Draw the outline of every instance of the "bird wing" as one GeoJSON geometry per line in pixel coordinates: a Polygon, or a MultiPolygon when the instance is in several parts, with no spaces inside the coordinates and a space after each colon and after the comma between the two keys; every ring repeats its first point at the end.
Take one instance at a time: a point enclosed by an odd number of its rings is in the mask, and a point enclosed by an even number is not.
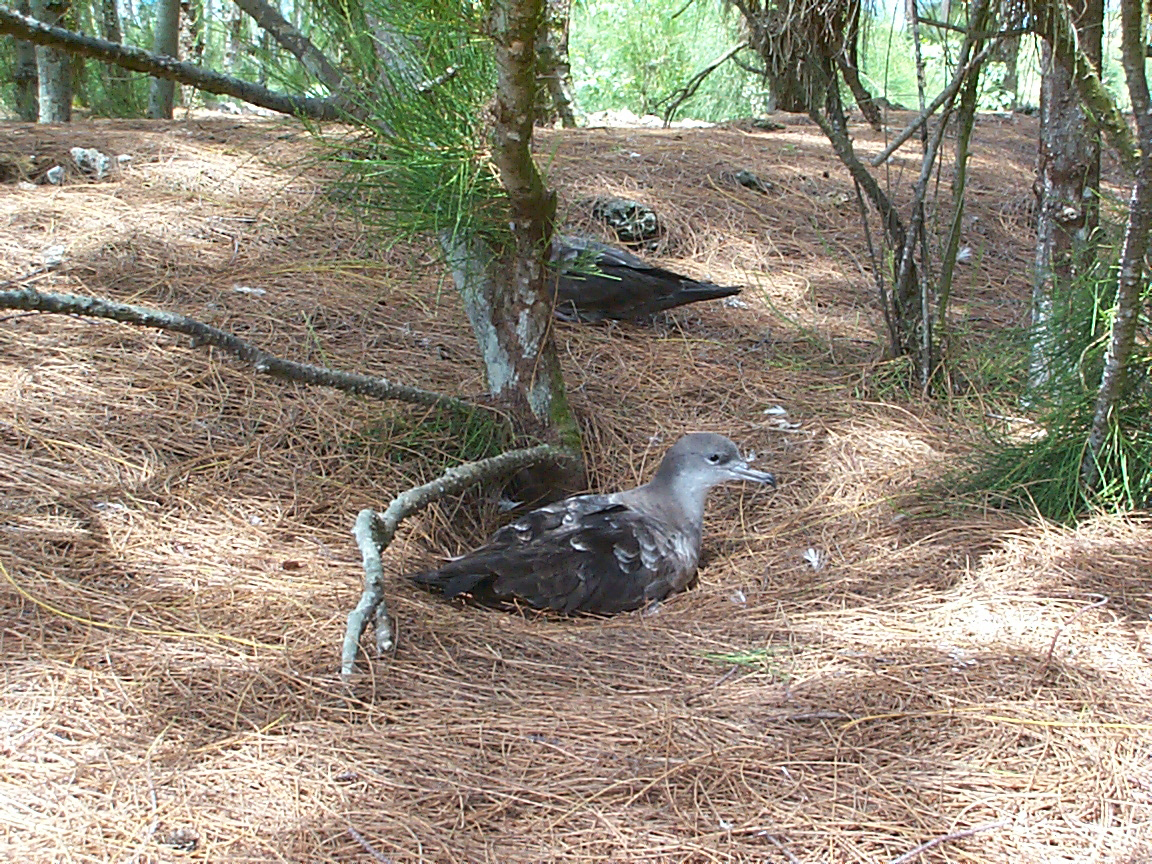
{"type": "Polygon", "coordinates": [[[604,318],[629,319],[641,318],[685,304],[734,295],[742,290],[736,286],[723,286],[693,279],[647,262],[626,251],[587,238],[563,237],[553,244],[553,261],[559,271],[557,279],[557,314],[564,320],[600,320],[604,318]],[[576,264],[583,255],[600,273],[583,272],[576,264]]]}
{"type": "Polygon", "coordinates": [[[535,510],[498,531],[487,545],[428,574],[418,574],[417,581],[442,587],[446,595],[478,590],[499,599],[519,598],[534,606],[566,612],[610,613],[635,609],[684,586],[695,571],[696,553],[690,541],[669,530],[666,525],[607,496],[581,496],[535,510]]]}

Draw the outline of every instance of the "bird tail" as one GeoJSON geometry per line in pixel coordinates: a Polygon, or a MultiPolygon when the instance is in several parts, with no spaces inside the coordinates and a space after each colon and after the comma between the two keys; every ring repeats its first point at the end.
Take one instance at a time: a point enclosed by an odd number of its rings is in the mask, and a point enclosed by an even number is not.
{"type": "Polygon", "coordinates": [[[463,572],[454,571],[450,564],[446,567],[409,574],[408,578],[420,586],[430,590],[438,590],[446,597],[451,598],[463,593],[473,592],[481,583],[491,578],[491,574],[471,569],[463,572]]]}
{"type": "Polygon", "coordinates": [[[743,289],[739,286],[722,286],[711,283],[684,279],[681,283],[677,295],[680,300],[681,304],[721,298],[739,294],[743,289]]]}

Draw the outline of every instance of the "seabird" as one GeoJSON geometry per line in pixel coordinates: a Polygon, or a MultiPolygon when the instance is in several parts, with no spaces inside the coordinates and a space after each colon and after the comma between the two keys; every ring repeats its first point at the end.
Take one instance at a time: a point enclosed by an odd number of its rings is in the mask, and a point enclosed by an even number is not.
{"type": "Polygon", "coordinates": [[[579,495],[533,510],[495,533],[487,544],[438,568],[409,576],[419,585],[440,590],[447,598],[466,593],[483,602],[519,599],[535,607],[563,612],[608,614],[637,609],[687,587],[698,569],[705,501],[713,486],[738,479],[775,485],[774,475],[750,468],[732,441],[715,433],[692,433],[681,438],[667,452],[649,483],[618,493],[579,495]]]}
{"type": "Polygon", "coordinates": [[[592,322],[607,319],[640,319],[684,304],[736,295],[742,288],[699,281],[648,263],[624,250],[586,238],[557,235],[553,238],[551,263],[556,275],[556,315],[563,320],[592,322]],[[586,272],[590,269],[600,270],[599,274],[586,272]]]}

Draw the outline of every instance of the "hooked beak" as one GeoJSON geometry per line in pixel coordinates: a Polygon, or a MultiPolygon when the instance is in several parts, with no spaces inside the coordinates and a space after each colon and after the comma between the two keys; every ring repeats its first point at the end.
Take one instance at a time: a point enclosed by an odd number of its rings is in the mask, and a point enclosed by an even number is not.
{"type": "Polygon", "coordinates": [[[759,471],[752,468],[743,462],[740,462],[729,466],[732,473],[735,478],[763,484],[767,484],[776,489],[776,478],[772,473],[759,471]]]}

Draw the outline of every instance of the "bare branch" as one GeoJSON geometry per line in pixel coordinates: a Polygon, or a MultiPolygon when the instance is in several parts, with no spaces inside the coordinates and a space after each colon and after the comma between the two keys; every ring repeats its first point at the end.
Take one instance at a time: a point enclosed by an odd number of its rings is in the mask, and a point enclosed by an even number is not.
{"type": "Polygon", "coordinates": [[[30,288],[0,291],[0,307],[59,314],[71,314],[108,319],[141,326],[157,328],[192,336],[195,344],[208,344],[232,354],[254,368],[256,372],[280,379],[327,387],[386,400],[394,400],[446,409],[465,414],[488,409],[484,406],[419,388],[393,383],[382,378],[349,373],[281,359],[227,332],[182,315],[78,295],[40,292],[30,288]]]}
{"type": "Polygon", "coordinates": [[[1053,635],[1050,646],[1045,658],[1029,681],[1029,687],[1047,668],[1051,662],[1058,639],[1063,631],[1087,612],[1092,609],[1101,607],[1107,604],[1110,598],[1105,595],[1103,598],[1085,606],[1057,628],[1053,635]]]}
{"type": "Polygon", "coordinates": [[[698,72],[683,86],[661,101],[670,103],[664,112],[664,128],[668,128],[675,113],[683,103],[692,97],[709,74],[738,53],[748,47],[748,42],[745,40],[733,46],[698,72]]]}
{"type": "Polygon", "coordinates": [[[308,38],[288,21],[273,7],[263,0],[235,0],[236,4],[283,47],[299,60],[302,65],[334,94],[346,93],[349,88],[346,78],[308,38]]]}
{"type": "Polygon", "coordinates": [[[870,164],[874,167],[880,166],[904,143],[943,105],[953,99],[968,76],[973,70],[977,69],[995,48],[998,42],[991,41],[967,63],[958,68],[948,86],[922,111],[920,115],[901,131],[883,151],[871,160],[870,164]]]}
{"type": "Polygon", "coordinates": [[[377,621],[376,639],[378,652],[382,654],[395,648],[394,627],[385,605],[381,553],[390,545],[401,522],[410,515],[449,495],[457,494],[477,483],[509,475],[519,470],[547,463],[555,464],[572,461],[573,454],[551,445],[539,445],[534,447],[507,452],[491,458],[463,464],[448,470],[437,479],[405,491],[393,499],[383,513],[368,509],[362,510],[357,517],[353,531],[362,555],[365,577],[361,599],[349,614],[342,652],[341,675],[347,681],[355,672],[355,661],[360,639],[371,616],[377,621]]]}
{"type": "Polygon", "coordinates": [[[272,91],[255,84],[207,70],[195,65],[133,47],[76,33],[63,28],[48,25],[0,5],[0,34],[8,34],[33,43],[58,47],[76,55],[92,57],[101,61],[159,78],[172,80],[209,92],[229,96],[285,114],[308,117],[319,120],[335,120],[343,118],[339,108],[333,102],[309,97],[299,97],[272,91]]]}

